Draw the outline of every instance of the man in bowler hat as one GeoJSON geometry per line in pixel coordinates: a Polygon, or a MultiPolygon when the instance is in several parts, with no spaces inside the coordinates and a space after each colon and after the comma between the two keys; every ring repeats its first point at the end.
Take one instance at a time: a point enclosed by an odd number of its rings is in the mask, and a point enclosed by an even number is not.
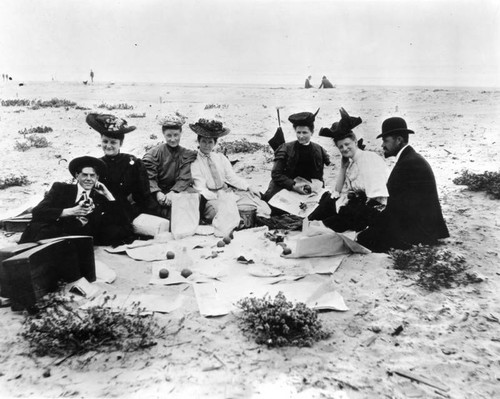
{"type": "Polygon", "coordinates": [[[449,233],[441,211],[434,174],[428,162],[409,145],[409,134],[414,134],[412,130],[408,129],[405,120],[399,117],[392,117],[384,121],[382,125],[382,133],[376,138],[382,138],[383,142],[382,147],[386,158],[396,156],[396,162],[387,182],[389,196],[386,207],[372,225],[358,235],[357,242],[375,252],[385,252],[392,248],[397,249],[407,249],[416,244],[431,245],[437,243],[438,239],[449,237],[449,233]]]}
{"type": "Polygon", "coordinates": [[[134,239],[132,229],[126,218],[122,208],[105,185],[97,180],[106,173],[106,165],[102,160],[88,156],[74,158],[69,165],[69,171],[76,181],[76,185],[59,182],[55,182],[45,197],[32,211],[33,219],[21,237],[20,243],[37,241],[43,239],[74,235],[88,235],[93,237],[95,245],[117,245],[130,242],[134,239]]]}

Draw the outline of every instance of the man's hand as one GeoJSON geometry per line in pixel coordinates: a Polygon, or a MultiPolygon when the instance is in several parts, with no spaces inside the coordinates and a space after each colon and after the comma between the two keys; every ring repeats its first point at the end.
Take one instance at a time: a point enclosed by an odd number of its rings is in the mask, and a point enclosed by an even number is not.
{"type": "Polygon", "coordinates": [[[114,201],[115,199],[114,197],[108,189],[104,184],[98,181],[95,185],[94,188],[95,191],[103,196],[110,201],[114,201]]]}
{"type": "Polygon", "coordinates": [[[60,216],[61,217],[69,217],[73,216],[78,217],[84,217],[91,213],[94,209],[94,205],[90,206],[83,205],[83,201],[80,202],[80,203],[73,207],[64,209],[63,210],[60,216]]]}
{"type": "Polygon", "coordinates": [[[292,190],[298,193],[303,195],[307,195],[308,194],[306,190],[305,191],[304,187],[307,186],[311,187],[310,186],[304,183],[295,183],[293,187],[292,186],[292,190]]]}

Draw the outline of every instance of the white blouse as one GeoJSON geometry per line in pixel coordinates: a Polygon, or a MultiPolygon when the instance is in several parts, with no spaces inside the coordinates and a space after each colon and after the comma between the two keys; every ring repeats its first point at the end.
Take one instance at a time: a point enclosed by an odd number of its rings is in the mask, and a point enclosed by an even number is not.
{"type": "MultiPolygon", "coordinates": [[[[210,190],[207,186],[214,187],[215,183],[208,164],[208,157],[198,150],[197,158],[191,165],[191,174],[194,181],[194,188],[208,200],[212,200],[217,199],[217,194],[216,190],[210,190]]],[[[220,153],[212,152],[211,151],[210,156],[218,171],[223,182],[236,188],[242,190],[248,190],[249,186],[245,179],[238,177],[234,171],[227,157],[220,153]]]]}
{"type": "Polygon", "coordinates": [[[340,207],[347,204],[348,200],[347,196],[349,191],[364,191],[368,199],[376,199],[383,204],[385,204],[389,195],[387,189],[388,169],[386,164],[380,156],[373,152],[369,151],[358,150],[352,159],[349,159],[349,163],[345,171],[345,176],[341,173],[338,179],[344,179],[339,198],[336,203],[337,212],[340,207]]]}

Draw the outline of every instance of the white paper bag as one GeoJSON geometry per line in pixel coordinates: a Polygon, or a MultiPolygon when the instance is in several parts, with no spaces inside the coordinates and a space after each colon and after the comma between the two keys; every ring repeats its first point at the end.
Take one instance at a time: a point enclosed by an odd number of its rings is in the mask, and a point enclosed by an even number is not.
{"type": "Polygon", "coordinates": [[[172,198],[171,215],[171,231],[174,239],[182,239],[182,238],[194,235],[199,224],[200,215],[199,208],[199,194],[195,193],[175,193],[172,198]]]}
{"type": "Polygon", "coordinates": [[[212,226],[214,227],[214,235],[218,237],[223,237],[231,233],[240,223],[240,216],[237,204],[238,197],[234,193],[230,192],[220,191],[218,195],[217,213],[212,222],[212,226]]]}

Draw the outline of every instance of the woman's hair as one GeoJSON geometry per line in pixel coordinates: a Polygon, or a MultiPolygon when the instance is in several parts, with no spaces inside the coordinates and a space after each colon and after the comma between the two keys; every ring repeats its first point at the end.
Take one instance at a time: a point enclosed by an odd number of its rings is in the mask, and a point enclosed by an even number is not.
{"type": "MultiPolygon", "coordinates": [[[[198,135],[197,138],[198,143],[200,142],[201,138],[205,137],[203,136],[198,135]]],[[[212,139],[213,139],[216,144],[217,142],[217,138],[213,137],[212,139]]]]}
{"type": "Polygon", "coordinates": [[[309,128],[312,133],[314,130],[314,122],[309,122],[311,123],[305,123],[293,124],[293,128],[295,129],[300,126],[304,126],[309,128]]]}
{"type": "Polygon", "coordinates": [[[162,131],[163,133],[168,130],[180,130],[178,131],[182,132],[182,126],[162,126],[162,131]]]}
{"type": "Polygon", "coordinates": [[[349,138],[355,142],[357,142],[357,138],[353,131],[346,133],[340,136],[338,136],[333,139],[335,144],[336,145],[338,141],[343,140],[347,138],[349,138]]]}
{"type": "Polygon", "coordinates": [[[120,141],[120,145],[122,145],[124,140],[124,136],[126,136],[122,133],[116,133],[115,136],[117,137],[111,137],[105,134],[101,134],[101,138],[103,137],[107,137],[109,139],[118,139],[120,141]]]}

